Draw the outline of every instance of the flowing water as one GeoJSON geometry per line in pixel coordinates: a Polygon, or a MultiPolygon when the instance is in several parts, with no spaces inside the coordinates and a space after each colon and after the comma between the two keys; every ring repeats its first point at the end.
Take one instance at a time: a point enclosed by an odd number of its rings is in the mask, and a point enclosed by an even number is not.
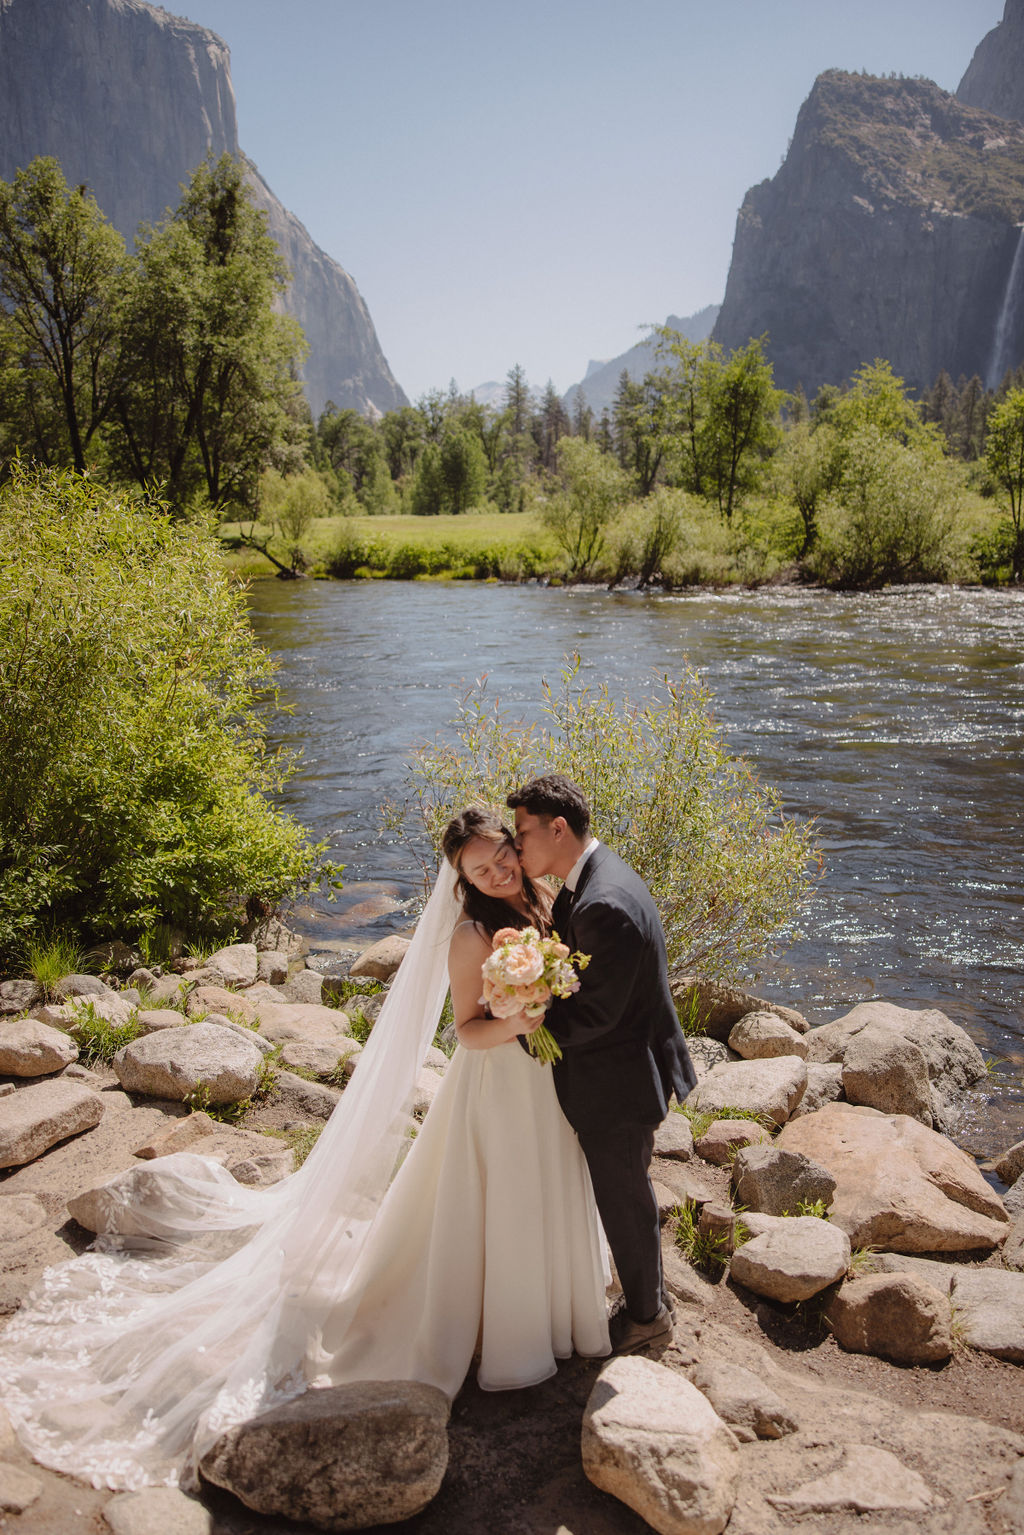
{"type": "Polygon", "coordinates": [[[972,1094],[958,1138],[981,1151],[997,1150],[1024,1135],[1024,1011],[1021,953],[1024,894],[1024,599],[1013,593],[929,587],[850,595],[798,591],[662,596],[478,584],[265,582],[255,585],[251,601],[256,633],[280,660],[281,697],[294,713],[275,724],[275,740],[302,748],[304,765],[286,793],[287,808],[331,844],[346,865],[346,889],[335,907],[317,903],[294,914],[316,950],[329,951],[408,926],[408,903],[422,891],[422,876],[410,847],[380,831],[379,804],[402,790],[404,760],[413,747],[444,732],[464,691],[486,673],[488,690],[527,714],[538,713],[541,677],[555,681],[563,656],[581,650],[585,678],[636,698],[655,690],[659,674],[681,675],[688,664],[704,674],[727,742],[780,791],[786,812],[816,818],[826,871],[801,922],[805,935],[781,961],[767,966],[751,988],[822,1023],[868,997],[942,1008],[1002,1065],[1001,1074],[972,1094]]]}

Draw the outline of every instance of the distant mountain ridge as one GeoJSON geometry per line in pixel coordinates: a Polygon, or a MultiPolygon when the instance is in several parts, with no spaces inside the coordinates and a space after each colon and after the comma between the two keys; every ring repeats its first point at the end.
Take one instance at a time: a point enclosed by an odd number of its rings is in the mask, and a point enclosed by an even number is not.
{"type": "MultiPolygon", "coordinates": [[[[725,298],[713,337],[730,350],[767,331],[778,385],[814,393],[822,383],[842,384],[860,365],[882,356],[918,390],[928,387],[942,369],[992,381],[997,334],[1005,317],[1024,209],[1024,126],[962,102],[926,79],[879,79],[835,70],[820,75],[800,112],[789,151],[776,177],[749,190],[740,210],[725,298]]],[[[1024,356],[1023,305],[1014,332],[1005,341],[1007,355],[1024,356]]]]}
{"type": "MultiPolygon", "coordinates": [[[[579,383],[572,385],[563,397],[563,402],[571,414],[578,393],[582,389],[587,405],[598,417],[606,409],[611,409],[623,370],[638,381],[657,364],[653,341],[646,337],[622,354],[608,361],[590,361],[584,377],[579,383]]],[[[680,332],[691,342],[699,342],[710,336],[721,306],[709,305],[685,319],[670,314],[665,322],[666,326],[680,332]]]]}
{"type": "MultiPolygon", "coordinates": [[[[141,221],[155,222],[180,200],[180,186],[208,153],[240,152],[228,49],[213,32],[141,0],[0,0],[0,176],[8,180],[38,154],[57,157],[70,184],[86,183],[107,216],[131,243],[141,221]]],[[[283,307],[302,323],[311,349],[302,376],[315,415],[327,400],[363,411],[382,412],[408,403],[384,359],[369,313],[351,276],[315,243],[297,218],[284,208],[251,163],[247,162],[254,195],[293,275],[283,307]]]]}

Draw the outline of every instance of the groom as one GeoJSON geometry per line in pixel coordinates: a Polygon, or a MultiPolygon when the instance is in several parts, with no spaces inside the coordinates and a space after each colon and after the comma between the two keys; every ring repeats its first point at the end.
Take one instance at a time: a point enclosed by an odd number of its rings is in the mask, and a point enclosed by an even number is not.
{"type": "Polygon", "coordinates": [[[671,1334],[672,1318],[663,1294],[659,1211],[649,1174],[655,1131],[667,1112],[671,1092],[682,1102],[696,1080],[670,993],[664,935],[654,902],[642,879],[611,850],[591,836],[589,802],[576,784],[558,773],[534,778],[509,795],[507,805],[515,810],[516,844],[523,870],[532,880],[549,873],[564,880],[552,913],[553,926],[570,948],[592,956],[576,995],[553,1002],[544,1020],[564,1052],[552,1071],[562,1111],[577,1134],[589,1166],[597,1205],[623,1290],[624,1306],[609,1321],[613,1351],[632,1353],[671,1334]]]}

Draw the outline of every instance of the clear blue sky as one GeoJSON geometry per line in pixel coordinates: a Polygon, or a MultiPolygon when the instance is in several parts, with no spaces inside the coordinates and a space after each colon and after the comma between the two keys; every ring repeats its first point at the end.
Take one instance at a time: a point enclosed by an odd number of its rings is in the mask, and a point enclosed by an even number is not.
{"type": "Polygon", "coordinates": [[[394,374],[411,398],[454,378],[463,390],[497,378],[519,361],[534,385],[552,378],[561,392],[582,376],[589,358],[616,356],[639,339],[640,327],[722,300],[737,211],[749,186],[776,173],[814,76],[829,67],[926,76],[954,91],[978,41],[1003,16],[1001,0],[591,0],[188,0],[179,12],[220,34],[231,50],[241,145],[288,208],[356,279],[394,374]]]}

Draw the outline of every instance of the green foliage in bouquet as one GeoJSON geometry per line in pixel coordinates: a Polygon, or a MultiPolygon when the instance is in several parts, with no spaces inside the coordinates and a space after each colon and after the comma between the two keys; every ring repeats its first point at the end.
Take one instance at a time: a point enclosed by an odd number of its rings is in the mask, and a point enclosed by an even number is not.
{"type": "Polygon", "coordinates": [[[665,925],[670,965],[684,972],[723,979],[738,976],[791,939],[796,912],[810,889],[819,860],[811,827],[783,814],[778,794],[759,782],[748,763],[730,752],[712,715],[709,691],[694,672],[680,680],[663,679],[658,695],[640,703],[614,700],[605,684],[593,689],[582,682],[580,655],[565,661],[558,689],[544,681],[541,720],[530,722],[511,714],[478,683],[461,702],[450,736],[420,748],[408,765],[408,800],[387,810],[387,823],[425,835],[437,855],[444,826],[459,807],[477,800],[505,811],[506,794],[529,776],[549,770],[565,773],[582,787],[591,801],[594,831],[640,873],[653,893],[665,925]]]}
{"type": "Polygon", "coordinates": [[[0,963],[13,962],[32,940],[58,928],[87,940],[153,934],[162,922],[194,934],[232,929],[249,903],[260,910],[339,872],[273,802],[290,764],[265,748],[265,703],[272,680],[272,661],[256,644],[246,614],[244,591],[230,585],[219,566],[218,541],[203,527],[173,521],[162,506],[145,497],[108,491],[69,471],[30,472],[17,465],[0,500],[0,851],[0,963]]]}

